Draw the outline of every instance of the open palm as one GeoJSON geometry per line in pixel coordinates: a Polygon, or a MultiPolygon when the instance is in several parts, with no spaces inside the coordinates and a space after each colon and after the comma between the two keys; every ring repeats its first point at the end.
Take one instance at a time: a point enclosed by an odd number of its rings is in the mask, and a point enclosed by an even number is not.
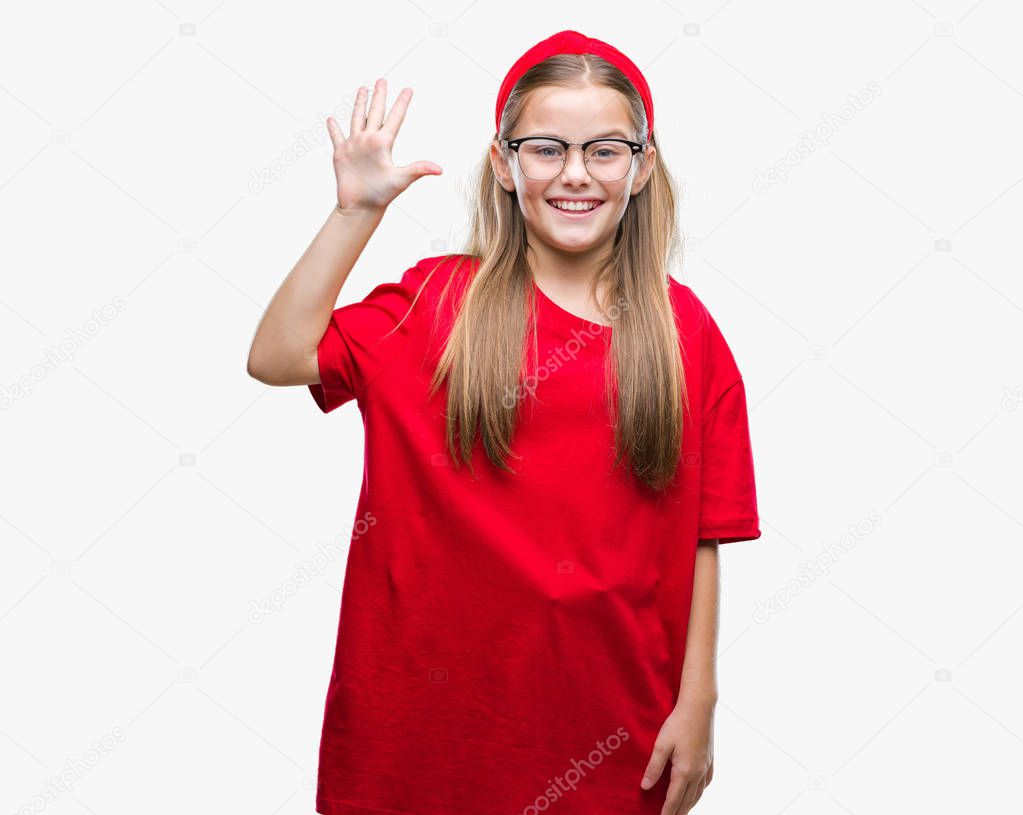
{"type": "Polygon", "coordinates": [[[406,87],[400,92],[389,114],[384,118],[386,98],[386,80],[381,78],[376,82],[370,107],[366,110],[367,89],[360,86],[352,114],[349,137],[345,138],[338,123],[331,117],[326,118],[333,145],[333,161],[337,182],[337,200],[341,210],[382,210],[414,181],[425,175],[440,175],[443,169],[431,161],[418,161],[401,167],[395,166],[391,158],[391,151],[411,99],[413,89],[406,87]]]}

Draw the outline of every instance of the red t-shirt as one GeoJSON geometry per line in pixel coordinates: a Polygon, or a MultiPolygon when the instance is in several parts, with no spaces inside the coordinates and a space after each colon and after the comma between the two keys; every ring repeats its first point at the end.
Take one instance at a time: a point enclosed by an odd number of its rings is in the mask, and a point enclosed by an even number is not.
{"type": "MultiPolygon", "coordinates": [[[[667,767],[653,790],[639,788],[656,735],[675,703],[681,675],[698,539],[741,541],[760,537],[744,385],[734,358],[712,317],[689,287],[670,279],[670,295],[678,318],[691,411],[683,425],[683,456],[675,486],[661,495],[613,465],[613,431],[604,401],[604,353],[612,331],[556,306],[535,284],[539,353],[548,375],[540,380],[512,438],[514,476],[491,465],[478,441],[473,457],[478,480],[452,464],[445,445],[445,386],[428,399],[429,382],[452,321],[446,300],[438,333],[431,336],[438,297],[458,255],[422,259],[396,282],[379,284],[361,301],[337,308],[317,351],[321,382],[309,388],[324,413],[356,399],[365,424],[365,468],[344,580],[339,628],[320,744],[317,812],[332,815],[465,815],[550,812],[565,815],[660,813],[670,777],[667,767]],[[407,311],[428,271],[442,261],[403,324],[385,338],[407,311]]],[[[451,285],[459,287],[475,268],[473,258],[466,259],[451,285]]]]}

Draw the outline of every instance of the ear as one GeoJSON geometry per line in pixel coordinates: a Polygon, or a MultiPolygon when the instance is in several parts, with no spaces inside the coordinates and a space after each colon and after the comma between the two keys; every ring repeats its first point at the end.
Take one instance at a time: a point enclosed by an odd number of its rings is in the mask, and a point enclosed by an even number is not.
{"type": "Polygon", "coordinates": [[[509,166],[508,161],[504,155],[501,147],[496,140],[491,142],[489,150],[489,155],[493,171],[503,189],[508,192],[515,192],[515,186],[509,166]]]}
{"type": "Polygon", "coordinates": [[[655,161],[656,149],[652,144],[648,144],[645,149],[644,158],[634,179],[631,187],[630,194],[635,195],[641,191],[647,182],[653,170],[655,161]]]}

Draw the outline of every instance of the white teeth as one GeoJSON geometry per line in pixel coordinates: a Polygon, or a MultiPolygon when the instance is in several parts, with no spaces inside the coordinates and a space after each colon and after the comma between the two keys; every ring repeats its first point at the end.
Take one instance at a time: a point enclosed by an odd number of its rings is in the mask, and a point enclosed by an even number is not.
{"type": "Polygon", "coordinates": [[[560,209],[572,211],[584,211],[595,208],[598,204],[595,202],[576,202],[554,201],[553,200],[552,205],[560,209]]]}

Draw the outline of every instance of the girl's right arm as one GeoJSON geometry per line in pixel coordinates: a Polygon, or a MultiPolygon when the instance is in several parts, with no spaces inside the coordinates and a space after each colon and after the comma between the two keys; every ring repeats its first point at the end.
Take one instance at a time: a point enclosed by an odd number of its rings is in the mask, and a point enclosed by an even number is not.
{"type": "Polygon", "coordinates": [[[420,161],[398,168],[391,162],[391,149],[413,93],[409,87],[402,90],[385,121],[386,80],[379,79],[367,114],[365,88],[360,88],[353,111],[349,138],[345,138],[335,120],[329,116],[326,123],[334,145],[333,162],[337,179],[337,204],[305,252],[277,290],[259,324],[249,352],[247,371],[253,378],[270,385],[307,385],[320,383],[316,349],[327,328],[340,291],[390,202],[421,176],[441,174],[442,169],[432,162],[420,161]]]}

